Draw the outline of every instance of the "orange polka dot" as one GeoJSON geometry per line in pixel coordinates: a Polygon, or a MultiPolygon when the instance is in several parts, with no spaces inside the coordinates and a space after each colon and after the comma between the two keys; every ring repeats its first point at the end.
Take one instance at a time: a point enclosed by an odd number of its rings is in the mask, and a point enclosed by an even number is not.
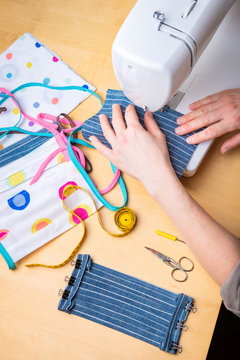
{"type": "Polygon", "coordinates": [[[55,97],[55,98],[52,99],[52,104],[57,104],[59,101],[59,99],[55,97]]]}
{"type": "Polygon", "coordinates": [[[9,61],[12,57],[14,55],[12,53],[8,53],[7,55],[6,53],[6,57],[9,61]]]}

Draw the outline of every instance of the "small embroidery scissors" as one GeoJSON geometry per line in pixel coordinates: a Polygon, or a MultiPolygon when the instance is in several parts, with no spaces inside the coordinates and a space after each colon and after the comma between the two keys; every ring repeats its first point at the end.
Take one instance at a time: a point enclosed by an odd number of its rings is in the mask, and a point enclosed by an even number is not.
{"type": "Polygon", "coordinates": [[[184,256],[180,258],[178,262],[177,262],[171,258],[161,253],[156,250],[152,249],[148,247],[145,247],[146,249],[150,251],[155,255],[159,257],[164,263],[173,268],[172,273],[171,271],[171,276],[174,280],[179,282],[183,282],[187,280],[188,276],[187,272],[188,272],[192,271],[194,267],[194,262],[193,264],[192,260],[187,257],[184,256]],[[181,264],[185,258],[190,265],[190,267],[188,268],[183,267],[181,264]],[[176,273],[179,271],[180,271],[184,274],[184,278],[183,279],[176,277],[176,273]]]}

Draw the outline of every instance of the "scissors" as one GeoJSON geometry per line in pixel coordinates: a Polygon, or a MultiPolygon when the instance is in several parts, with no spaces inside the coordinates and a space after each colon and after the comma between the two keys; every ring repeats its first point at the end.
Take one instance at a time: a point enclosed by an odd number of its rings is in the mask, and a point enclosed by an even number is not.
{"type": "Polygon", "coordinates": [[[194,262],[193,264],[192,260],[187,257],[184,256],[180,258],[178,262],[177,262],[171,258],[155,250],[148,247],[145,247],[146,249],[150,251],[155,255],[159,257],[163,262],[173,268],[172,273],[171,271],[171,276],[174,280],[179,282],[183,282],[187,280],[188,276],[187,272],[188,272],[192,271],[194,267],[194,262]],[[183,267],[181,264],[185,258],[190,265],[190,267],[188,268],[183,267]],[[176,277],[176,273],[179,271],[180,271],[184,274],[184,278],[183,279],[176,277]]]}

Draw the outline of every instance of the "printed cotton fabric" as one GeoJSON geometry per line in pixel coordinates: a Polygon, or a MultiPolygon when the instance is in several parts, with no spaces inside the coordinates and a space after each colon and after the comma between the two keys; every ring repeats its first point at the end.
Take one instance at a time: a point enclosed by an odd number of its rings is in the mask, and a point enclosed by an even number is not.
{"type": "MultiPolygon", "coordinates": [[[[73,70],[55,53],[47,47],[30,33],[25,33],[0,55],[0,85],[10,91],[25,83],[36,82],[52,86],[67,86],[71,85],[80,86],[94,91],[96,89],[73,70]]],[[[42,112],[56,116],[63,112],[68,114],[85,99],[89,96],[89,92],[72,90],[56,90],[40,87],[32,87],[22,89],[14,94],[19,103],[26,114],[36,118],[38,114],[42,112]]],[[[0,113],[0,127],[13,126],[19,118],[19,111],[10,98],[8,99],[0,106],[6,106],[7,112],[0,113]]],[[[17,142],[26,137],[26,135],[8,135],[0,140],[1,145],[5,148],[17,142]]],[[[32,131],[40,131],[42,126],[35,124],[31,121],[24,119],[19,125],[21,128],[32,131]]],[[[42,139],[41,142],[47,141],[42,139]]]]}
{"type": "MultiPolygon", "coordinates": [[[[76,169],[71,161],[65,162],[61,153],[49,163],[38,181],[32,185],[28,185],[45,157],[57,148],[54,138],[27,155],[9,164],[4,167],[4,173],[1,173],[0,189],[1,205],[0,228],[0,252],[4,257],[10,268],[15,268],[14,264],[20,259],[80,222],[79,219],[71,214],[63,208],[62,199],[64,189],[69,185],[77,185],[86,189],[93,197],[98,208],[102,205],[94,196],[82,176],[76,169]]],[[[89,196],[81,191],[74,191],[66,193],[65,205],[84,220],[96,211],[89,196]]]]}
{"type": "Polygon", "coordinates": [[[179,348],[178,344],[182,326],[186,319],[193,305],[193,298],[182,294],[176,294],[133,277],[119,272],[95,263],[91,259],[90,255],[78,255],[75,267],[70,278],[66,288],[59,303],[58,309],[93,321],[145,341],[169,353],[175,353],[179,348]]]}
{"type": "MultiPolygon", "coordinates": [[[[180,177],[185,169],[196,147],[196,145],[187,144],[186,139],[187,135],[180,136],[175,134],[175,128],[178,126],[176,120],[181,114],[166,107],[165,110],[153,113],[155,119],[159,127],[165,135],[171,161],[174,169],[178,177],[180,177]]],[[[122,91],[108,89],[106,99],[102,108],[98,113],[87,120],[84,123],[82,131],[83,136],[87,141],[91,135],[95,135],[102,143],[110,147],[109,144],[103,135],[99,119],[99,114],[105,114],[111,123],[112,119],[112,104],[120,104],[124,114],[127,106],[131,104],[135,105],[127,98],[126,98],[122,91]]],[[[141,123],[145,128],[143,121],[145,111],[141,107],[135,106],[138,115],[141,123]]]]}

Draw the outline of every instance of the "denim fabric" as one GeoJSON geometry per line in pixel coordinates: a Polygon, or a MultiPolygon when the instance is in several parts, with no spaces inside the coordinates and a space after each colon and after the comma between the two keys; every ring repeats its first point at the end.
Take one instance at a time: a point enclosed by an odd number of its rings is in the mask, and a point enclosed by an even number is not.
{"type": "MultiPolygon", "coordinates": [[[[178,177],[181,176],[193,153],[197,145],[189,145],[185,140],[188,135],[180,136],[174,133],[177,126],[176,120],[181,114],[166,107],[163,111],[158,111],[153,114],[158,125],[166,137],[170,158],[174,169],[178,177]]],[[[103,135],[100,124],[98,115],[104,113],[108,118],[111,123],[112,119],[112,105],[117,103],[121,105],[121,108],[124,114],[127,106],[133,103],[125,97],[122,91],[108,89],[106,99],[101,110],[95,115],[84,122],[82,133],[83,136],[87,141],[91,135],[97,136],[101,142],[110,147],[109,144],[103,135]]],[[[138,115],[141,123],[145,128],[143,121],[145,111],[141,107],[135,106],[138,115]]]]}
{"type": "MultiPolygon", "coordinates": [[[[51,138],[47,137],[30,135],[19,141],[1,150],[0,151],[0,167],[2,167],[26,155],[34,150],[43,144],[51,138]]],[[[49,131],[45,129],[41,129],[40,132],[49,132],[49,131]]]]}
{"type": "Polygon", "coordinates": [[[58,309],[70,313],[77,315],[122,332],[154,345],[167,352],[172,353],[176,352],[183,322],[185,321],[193,304],[193,298],[182,294],[176,294],[133,277],[108,268],[92,262],[90,255],[78,255],[75,267],[71,277],[59,303],[58,309]]]}

